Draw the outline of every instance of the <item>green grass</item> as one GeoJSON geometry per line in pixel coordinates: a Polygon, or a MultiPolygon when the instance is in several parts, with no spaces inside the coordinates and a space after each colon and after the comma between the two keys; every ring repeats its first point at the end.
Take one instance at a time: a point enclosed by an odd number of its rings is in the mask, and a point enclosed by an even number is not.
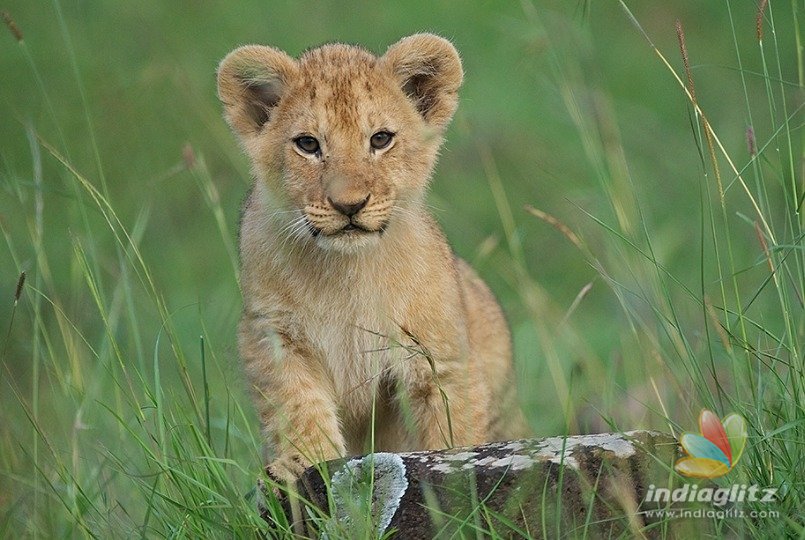
{"type": "MultiPolygon", "coordinates": [[[[224,2],[50,3],[13,0],[5,4],[24,40],[0,28],[0,363],[0,537],[231,537],[266,528],[246,494],[261,472],[259,431],[237,361],[235,327],[240,308],[235,241],[238,207],[249,183],[248,165],[223,121],[213,88],[216,63],[233,47],[248,42],[272,43],[294,54],[323,41],[346,40],[379,51],[402,35],[429,29],[453,39],[463,56],[467,76],[460,106],[434,179],[431,202],[457,253],[470,260],[497,293],[514,331],[522,401],[531,425],[539,436],[647,427],[677,433],[694,429],[700,408],[742,413],[751,428],[747,455],[722,483],[752,483],[780,488],[779,520],[727,519],[716,529],[724,536],[803,537],[805,434],[805,262],[802,21],[805,9],[799,1],[745,2],[548,2],[399,5],[320,3],[314,8],[290,3],[224,2]],[[676,21],[681,23],[687,61],[683,60],[676,21]],[[21,271],[27,275],[18,299],[14,296],[21,271]]],[[[458,518],[467,535],[505,536],[525,531],[496,530],[490,510],[480,500],[473,515],[458,518]]],[[[545,524],[550,535],[585,536],[551,517],[545,524]]]]}

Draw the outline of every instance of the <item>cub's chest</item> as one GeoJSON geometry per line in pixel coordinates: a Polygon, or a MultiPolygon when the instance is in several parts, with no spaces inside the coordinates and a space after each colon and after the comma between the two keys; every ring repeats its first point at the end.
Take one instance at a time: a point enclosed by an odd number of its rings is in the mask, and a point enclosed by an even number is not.
{"type": "Polygon", "coordinates": [[[380,302],[375,298],[360,302],[352,302],[321,304],[319,312],[308,318],[308,327],[305,332],[309,337],[313,345],[321,354],[337,386],[348,384],[357,384],[388,368],[390,363],[398,357],[401,349],[399,345],[400,335],[401,313],[393,304],[380,302]]]}

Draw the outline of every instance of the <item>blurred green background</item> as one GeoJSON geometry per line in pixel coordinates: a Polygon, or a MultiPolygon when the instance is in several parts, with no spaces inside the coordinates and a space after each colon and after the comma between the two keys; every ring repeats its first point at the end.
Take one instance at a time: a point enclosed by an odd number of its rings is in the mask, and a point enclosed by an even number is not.
{"type": "MultiPolygon", "coordinates": [[[[499,297],[514,331],[522,398],[534,430],[541,435],[611,429],[692,427],[709,390],[763,400],[736,382],[734,358],[715,329],[706,330],[701,298],[709,297],[721,317],[722,283],[745,303],[763,291],[746,311],[775,334],[784,325],[774,296],[763,289],[769,275],[755,229],[752,205],[722,159],[727,218],[713,232],[710,218],[722,214],[707,149],[688,98],[618,2],[295,2],[6,0],[3,4],[25,39],[19,44],[7,28],[0,29],[0,222],[0,327],[4,368],[0,408],[0,510],[6,532],[20,522],[30,531],[71,530],[54,518],[30,518],[30,489],[40,506],[91,477],[99,496],[138,499],[126,487],[144,459],[131,430],[147,440],[159,422],[144,403],[156,403],[156,372],[169,416],[192,419],[202,400],[201,335],[204,340],[212,431],[218,450],[242,464],[241,487],[259,470],[259,440],[235,350],[235,329],[241,304],[232,255],[240,203],[250,183],[249,166],[226,126],[215,93],[216,64],[229,50],[246,43],[270,44],[295,54],[330,40],[358,43],[378,53],[404,35],[427,30],[451,38],[462,55],[466,76],[460,103],[432,184],[431,203],[456,252],[473,263],[499,297]],[[107,196],[112,209],[135,238],[158,292],[149,292],[97,206],[54,152],[107,196]],[[549,213],[576,232],[590,251],[580,250],[555,228],[523,210],[525,204],[549,213]],[[721,281],[713,245],[731,240],[732,260],[721,281]],[[11,323],[15,287],[20,271],[27,272],[27,287],[11,323]],[[163,300],[175,333],[169,336],[155,299],[163,300]],[[99,463],[118,471],[102,483],[99,463]],[[703,368],[681,359],[686,356],[701,358],[703,368]],[[41,234],[37,230],[37,204],[42,211],[41,234]]],[[[747,128],[751,123],[769,175],[751,184],[772,227],[796,230],[787,214],[793,184],[801,184],[801,84],[796,44],[801,2],[774,2],[763,20],[776,31],[761,49],[756,30],[757,5],[751,1],[627,2],[635,18],[684,80],[675,22],[683,24],[698,101],[739,170],[748,167],[747,128]],[[796,168],[789,173],[787,154],[794,152],[796,168]],[[788,116],[787,139],[779,130],[788,116]]],[[[141,500],[127,509],[107,503],[132,524],[142,521],[141,500]]],[[[792,232],[784,242],[802,244],[792,232]]]]}

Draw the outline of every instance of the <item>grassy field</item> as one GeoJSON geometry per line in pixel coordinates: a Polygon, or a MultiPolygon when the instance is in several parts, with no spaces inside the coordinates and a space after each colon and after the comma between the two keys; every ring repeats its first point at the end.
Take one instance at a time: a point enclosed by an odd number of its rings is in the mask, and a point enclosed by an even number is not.
{"type": "Polygon", "coordinates": [[[337,40],[362,44],[378,53],[402,36],[427,29],[452,39],[463,56],[466,78],[461,102],[434,178],[430,200],[457,253],[472,262],[500,298],[513,329],[522,403],[536,435],[646,428],[675,432],[694,430],[700,409],[743,414],[750,428],[745,460],[722,481],[778,487],[780,519],[730,518],[714,525],[722,536],[805,537],[805,307],[803,84],[802,31],[804,7],[800,0],[699,2],[463,2],[353,3],[221,2],[6,0],[0,38],[0,509],[0,537],[196,537],[246,535],[263,524],[244,496],[262,470],[258,429],[237,360],[234,332],[240,309],[235,244],[238,208],[250,181],[247,162],[221,117],[214,76],[217,63],[231,48],[250,42],[276,45],[295,55],[315,44],[337,40]]]}

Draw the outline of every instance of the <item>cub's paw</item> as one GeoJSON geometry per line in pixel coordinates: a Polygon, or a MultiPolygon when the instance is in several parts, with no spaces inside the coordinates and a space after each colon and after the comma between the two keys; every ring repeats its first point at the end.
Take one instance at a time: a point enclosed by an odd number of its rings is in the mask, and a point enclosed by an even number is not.
{"type": "Polygon", "coordinates": [[[296,492],[296,482],[307,467],[306,463],[301,456],[289,456],[287,457],[279,458],[265,467],[265,472],[267,479],[258,479],[258,510],[263,518],[270,522],[274,523],[276,510],[271,512],[270,508],[279,508],[285,516],[292,516],[291,503],[292,494],[296,492]]]}
{"type": "Polygon", "coordinates": [[[268,477],[274,484],[287,486],[288,489],[294,489],[296,482],[310,463],[301,456],[297,455],[291,456],[285,456],[278,458],[268,465],[265,470],[268,477]]]}

